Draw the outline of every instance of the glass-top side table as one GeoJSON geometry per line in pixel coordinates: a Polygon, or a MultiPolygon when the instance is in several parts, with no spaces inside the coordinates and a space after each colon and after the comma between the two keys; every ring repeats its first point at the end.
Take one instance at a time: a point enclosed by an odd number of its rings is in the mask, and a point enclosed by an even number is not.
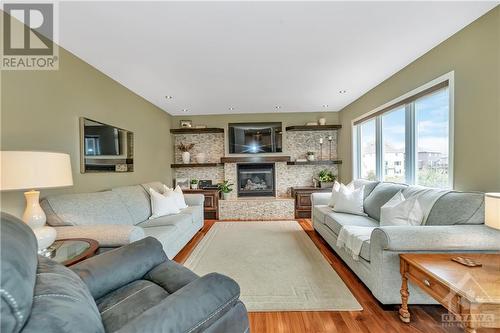
{"type": "Polygon", "coordinates": [[[66,266],[70,266],[95,255],[99,245],[97,241],[91,239],[81,238],[74,238],[72,239],[63,239],[55,241],[55,242],[40,254],[58,262],[66,266]]]}

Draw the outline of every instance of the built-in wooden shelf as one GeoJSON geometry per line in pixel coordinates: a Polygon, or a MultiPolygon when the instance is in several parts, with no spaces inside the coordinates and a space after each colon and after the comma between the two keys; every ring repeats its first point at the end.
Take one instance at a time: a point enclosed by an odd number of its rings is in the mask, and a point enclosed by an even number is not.
{"type": "Polygon", "coordinates": [[[313,125],[309,126],[305,125],[301,125],[297,126],[290,126],[286,127],[286,131],[318,131],[325,130],[323,131],[330,130],[337,130],[342,128],[342,125],[313,125]]]}
{"type": "Polygon", "coordinates": [[[313,161],[291,161],[287,162],[287,165],[325,165],[342,164],[342,161],[340,160],[317,160],[313,161]]]}
{"type": "Polygon", "coordinates": [[[222,157],[221,160],[222,163],[256,163],[277,162],[287,162],[291,161],[290,156],[236,156],[234,157],[222,157]]]}
{"type": "Polygon", "coordinates": [[[224,129],[222,128],[178,128],[176,129],[170,129],[170,133],[175,134],[194,134],[213,133],[224,133],[224,129]]]}
{"type": "Polygon", "coordinates": [[[220,166],[223,164],[219,163],[191,163],[187,164],[179,163],[177,164],[171,164],[171,168],[183,168],[202,167],[213,167],[220,166]]]}

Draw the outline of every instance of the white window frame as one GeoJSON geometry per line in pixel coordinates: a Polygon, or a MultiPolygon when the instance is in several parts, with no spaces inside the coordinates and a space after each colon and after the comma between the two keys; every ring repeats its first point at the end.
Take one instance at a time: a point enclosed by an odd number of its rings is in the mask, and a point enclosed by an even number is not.
{"type": "MultiPolygon", "coordinates": [[[[382,180],[383,176],[383,152],[382,114],[370,119],[370,116],[382,110],[386,109],[390,112],[389,108],[393,105],[395,105],[402,101],[444,82],[448,81],[449,105],[449,130],[448,181],[448,187],[453,189],[455,184],[454,171],[454,71],[451,71],[411,91],[380,106],[375,109],[360,116],[352,120],[351,124],[352,132],[352,138],[353,174],[355,178],[361,178],[361,160],[359,155],[361,142],[361,127],[359,121],[365,119],[370,120],[375,119],[376,123],[376,175],[378,180],[382,180]]],[[[416,184],[416,172],[417,150],[415,146],[416,134],[414,101],[405,105],[406,122],[405,125],[405,179],[407,184],[416,184]]]]}

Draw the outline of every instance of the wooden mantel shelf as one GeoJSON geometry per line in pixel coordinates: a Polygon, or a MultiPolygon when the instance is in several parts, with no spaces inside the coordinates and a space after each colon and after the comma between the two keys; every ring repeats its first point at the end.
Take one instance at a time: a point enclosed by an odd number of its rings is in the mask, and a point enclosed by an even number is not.
{"type": "Polygon", "coordinates": [[[243,156],[225,157],[221,157],[221,163],[262,163],[271,162],[269,163],[276,162],[288,162],[291,160],[290,156],[284,156],[279,155],[281,156],[243,156]]]}
{"type": "Polygon", "coordinates": [[[286,127],[286,131],[322,131],[333,130],[337,130],[342,128],[342,125],[313,125],[309,126],[305,125],[301,125],[297,126],[290,126],[286,127]]]}
{"type": "Polygon", "coordinates": [[[327,165],[338,164],[342,164],[342,161],[340,160],[316,160],[314,161],[291,161],[287,162],[287,165],[327,165]]]}
{"type": "Polygon", "coordinates": [[[224,129],[222,128],[178,128],[176,129],[170,129],[170,133],[175,134],[194,134],[213,133],[224,133],[224,129]]]}
{"type": "Polygon", "coordinates": [[[185,164],[181,163],[177,163],[175,164],[171,164],[171,168],[184,168],[203,167],[215,167],[223,165],[220,163],[191,163],[185,164]]]}

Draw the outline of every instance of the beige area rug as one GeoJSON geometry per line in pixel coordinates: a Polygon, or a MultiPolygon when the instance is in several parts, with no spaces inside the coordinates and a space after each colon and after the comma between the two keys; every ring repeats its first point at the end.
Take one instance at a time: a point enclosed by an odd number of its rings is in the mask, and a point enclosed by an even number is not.
{"type": "Polygon", "coordinates": [[[241,299],[249,311],[353,311],[363,309],[299,224],[295,221],[274,221],[272,222],[217,222],[197,246],[184,264],[199,275],[216,272],[229,276],[238,282],[241,288],[241,299]]]}

